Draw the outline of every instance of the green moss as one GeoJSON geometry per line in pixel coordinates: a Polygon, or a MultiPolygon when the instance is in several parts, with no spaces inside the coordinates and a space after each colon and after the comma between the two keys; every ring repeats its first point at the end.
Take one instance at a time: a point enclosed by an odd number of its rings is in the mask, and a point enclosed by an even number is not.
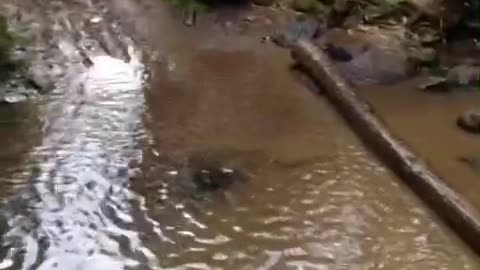
{"type": "Polygon", "coordinates": [[[0,81],[5,80],[14,68],[15,64],[11,59],[11,54],[14,44],[14,38],[12,34],[8,31],[8,27],[6,18],[0,15],[0,81]]]}

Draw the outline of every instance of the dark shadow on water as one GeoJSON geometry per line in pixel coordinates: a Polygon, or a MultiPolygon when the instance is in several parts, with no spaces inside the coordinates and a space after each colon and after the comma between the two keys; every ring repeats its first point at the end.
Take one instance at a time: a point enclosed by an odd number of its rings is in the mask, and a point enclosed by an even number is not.
{"type": "Polygon", "coordinates": [[[34,146],[39,144],[42,138],[40,122],[38,118],[38,112],[35,105],[29,102],[18,104],[8,104],[0,105],[0,143],[1,147],[0,156],[0,175],[1,195],[5,195],[11,187],[4,182],[14,173],[21,168],[24,164],[29,153],[34,146]]]}

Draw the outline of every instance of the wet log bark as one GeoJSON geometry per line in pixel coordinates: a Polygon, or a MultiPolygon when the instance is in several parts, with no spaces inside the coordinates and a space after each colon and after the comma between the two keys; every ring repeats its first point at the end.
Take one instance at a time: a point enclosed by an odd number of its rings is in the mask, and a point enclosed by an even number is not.
{"type": "Polygon", "coordinates": [[[325,95],[334,105],[364,142],[375,151],[393,171],[432,209],[470,246],[480,255],[480,212],[451,188],[405,145],[395,138],[384,123],[376,116],[372,108],[356,94],[352,88],[339,74],[326,55],[314,44],[305,40],[301,40],[292,46],[292,56],[315,81],[325,95]]]}

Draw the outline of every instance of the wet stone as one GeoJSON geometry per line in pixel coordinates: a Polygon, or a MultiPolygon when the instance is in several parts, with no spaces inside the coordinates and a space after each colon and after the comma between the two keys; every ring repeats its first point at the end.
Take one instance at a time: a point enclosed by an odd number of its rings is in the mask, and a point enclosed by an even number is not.
{"type": "Polygon", "coordinates": [[[349,81],[354,84],[391,84],[407,78],[411,74],[412,70],[405,56],[394,51],[385,50],[381,48],[371,47],[363,53],[354,57],[351,61],[345,62],[340,62],[338,67],[342,75],[349,81]],[[383,59],[379,63],[378,59],[383,59]]]}
{"type": "Polygon", "coordinates": [[[26,72],[27,83],[39,91],[44,93],[49,91],[53,89],[55,85],[53,81],[49,76],[46,71],[46,67],[37,66],[33,66],[26,72]]]}
{"type": "Polygon", "coordinates": [[[129,173],[129,171],[128,167],[121,167],[123,168],[119,168],[117,171],[117,177],[127,177],[129,173]]]}
{"type": "Polygon", "coordinates": [[[457,126],[466,131],[470,133],[480,134],[480,109],[471,109],[460,116],[457,120],[457,126]]]}
{"type": "Polygon", "coordinates": [[[448,81],[452,83],[456,83],[460,85],[471,86],[478,86],[480,77],[480,67],[478,66],[473,66],[461,65],[453,68],[449,70],[446,77],[448,81]]]}
{"type": "Polygon", "coordinates": [[[252,0],[252,3],[256,5],[263,6],[269,6],[273,5],[274,1],[275,0],[252,0]]]}
{"type": "Polygon", "coordinates": [[[409,54],[409,58],[413,61],[420,63],[430,63],[434,62],[437,58],[437,51],[433,48],[420,48],[418,49],[412,50],[409,54]]]}
{"type": "Polygon", "coordinates": [[[92,190],[94,189],[97,184],[95,183],[97,182],[91,181],[87,183],[86,184],[87,189],[92,190]]]}
{"type": "Polygon", "coordinates": [[[64,224],[63,221],[59,220],[56,220],[55,223],[56,226],[60,228],[62,228],[64,224]]]}
{"type": "Polygon", "coordinates": [[[414,66],[409,59],[407,51],[402,44],[388,41],[396,37],[396,32],[378,31],[376,29],[356,30],[349,31],[337,28],[326,31],[320,36],[314,40],[315,44],[321,48],[336,64],[341,74],[346,80],[355,85],[378,84],[389,84],[398,82],[407,78],[414,72],[414,66]],[[384,38],[392,36],[392,38],[384,38]]]}
{"type": "Polygon", "coordinates": [[[330,59],[340,62],[347,62],[352,60],[353,58],[352,54],[346,49],[340,46],[335,46],[334,44],[328,43],[327,43],[323,49],[325,53],[329,56],[330,59]]]}
{"type": "Polygon", "coordinates": [[[425,81],[420,84],[419,87],[421,90],[430,93],[447,93],[451,92],[453,88],[450,82],[443,76],[428,76],[425,80],[425,81]]]}
{"type": "Polygon", "coordinates": [[[299,16],[295,21],[288,24],[284,30],[272,36],[272,41],[277,45],[283,47],[288,47],[292,45],[292,44],[300,39],[309,39],[314,37],[318,34],[319,30],[319,23],[315,18],[307,16],[299,16]]]}
{"type": "Polygon", "coordinates": [[[7,104],[19,103],[27,100],[27,96],[21,93],[7,93],[0,99],[0,103],[9,103],[7,104]]]}

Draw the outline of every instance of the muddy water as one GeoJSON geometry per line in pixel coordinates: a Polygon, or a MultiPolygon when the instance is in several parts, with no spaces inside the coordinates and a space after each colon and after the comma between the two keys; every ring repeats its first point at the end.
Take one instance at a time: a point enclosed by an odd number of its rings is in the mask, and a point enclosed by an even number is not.
{"type": "Polygon", "coordinates": [[[318,99],[306,89],[305,82],[294,76],[288,68],[290,61],[287,53],[260,42],[260,37],[267,33],[278,18],[268,11],[222,10],[220,18],[214,14],[200,18],[196,28],[183,27],[176,14],[158,2],[119,0],[101,3],[108,6],[109,13],[104,13],[98,3],[52,2],[56,8],[19,1],[38,18],[45,18],[45,10],[54,9],[42,22],[46,28],[60,25],[52,40],[67,65],[53,93],[21,108],[34,108],[42,129],[35,120],[7,128],[10,132],[2,133],[2,143],[15,134],[27,137],[20,142],[10,141],[12,163],[2,160],[2,187],[9,196],[2,211],[4,232],[1,269],[479,269],[479,260],[369,153],[323,100],[318,99]],[[116,58],[106,55],[110,50],[98,45],[95,28],[84,22],[102,18],[105,25],[112,23],[108,18],[122,17],[123,25],[139,44],[149,48],[146,61],[150,68],[151,82],[145,86],[142,80],[143,68],[133,43],[118,39],[127,57],[116,58]],[[240,173],[227,188],[214,191],[198,190],[192,172],[213,166],[240,173]],[[57,16],[67,18],[69,23],[55,24],[57,16]],[[70,32],[82,32],[80,40],[71,37],[70,32]],[[13,145],[25,145],[23,141],[32,143],[16,151],[13,145]]]}
{"type": "Polygon", "coordinates": [[[408,82],[391,87],[372,87],[359,90],[384,117],[386,122],[391,126],[395,133],[404,138],[405,142],[414,148],[419,155],[428,160],[436,171],[443,176],[451,187],[468,198],[475,205],[480,208],[480,185],[478,172],[469,167],[464,162],[459,162],[459,158],[466,157],[478,157],[480,153],[480,143],[478,136],[466,133],[456,126],[457,117],[469,109],[477,107],[480,103],[480,95],[472,90],[449,93],[422,93],[417,86],[421,80],[408,82]]]}

